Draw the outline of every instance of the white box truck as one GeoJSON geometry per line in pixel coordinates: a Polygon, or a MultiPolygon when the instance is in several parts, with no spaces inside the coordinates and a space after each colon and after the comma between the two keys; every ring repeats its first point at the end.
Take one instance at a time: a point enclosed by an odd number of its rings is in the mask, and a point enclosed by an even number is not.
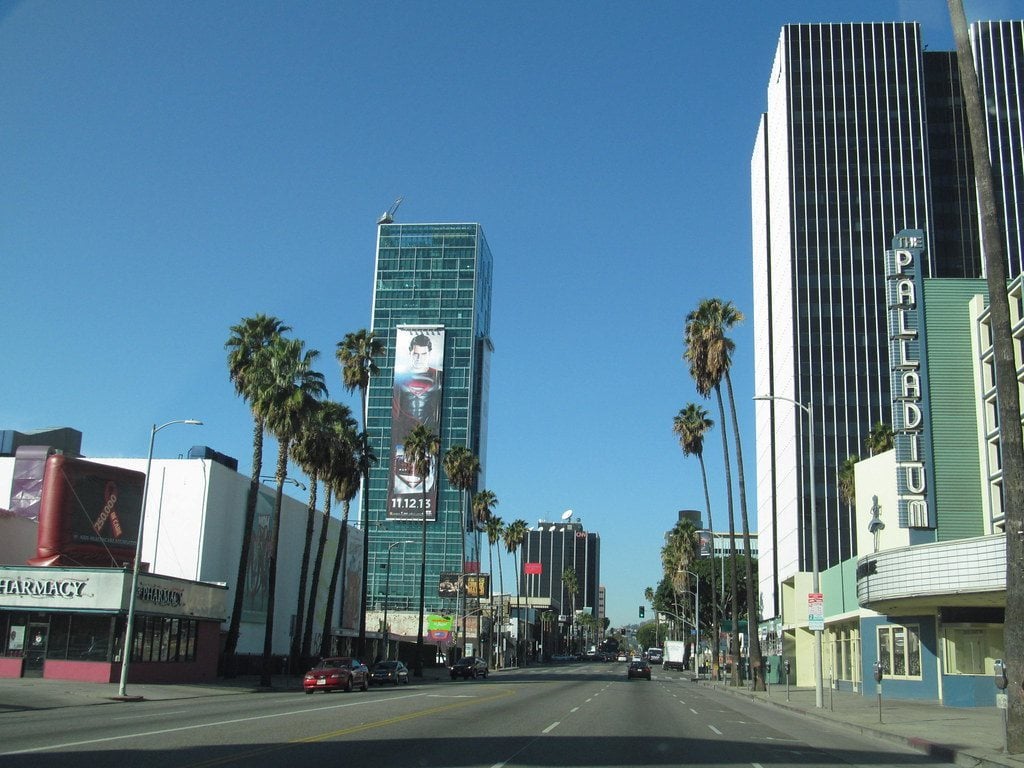
{"type": "Polygon", "coordinates": [[[663,669],[670,669],[683,670],[687,669],[686,660],[687,641],[667,640],[663,644],[663,669]]]}

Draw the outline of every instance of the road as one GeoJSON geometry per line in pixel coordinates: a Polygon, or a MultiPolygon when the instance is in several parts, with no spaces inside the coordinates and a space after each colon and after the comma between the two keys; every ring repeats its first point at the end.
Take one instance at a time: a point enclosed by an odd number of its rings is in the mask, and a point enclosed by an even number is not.
{"type": "Polygon", "coordinates": [[[299,691],[254,694],[250,692],[188,700],[150,701],[0,714],[0,768],[68,768],[191,768],[326,765],[441,768],[514,768],[518,766],[801,766],[902,766],[939,764],[918,753],[694,684],[656,666],[653,681],[626,679],[624,664],[594,664],[502,671],[484,680],[416,684],[360,692],[305,695],[299,691]]]}

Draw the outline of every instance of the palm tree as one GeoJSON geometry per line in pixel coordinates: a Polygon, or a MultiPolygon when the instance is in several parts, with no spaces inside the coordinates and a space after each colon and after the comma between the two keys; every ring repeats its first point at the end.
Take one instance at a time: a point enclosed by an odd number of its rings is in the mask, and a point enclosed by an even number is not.
{"type": "MultiPolygon", "coordinates": [[[[328,602],[325,612],[321,642],[321,656],[332,655],[331,640],[332,623],[342,562],[346,562],[351,501],[358,492],[363,474],[363,465],[375,463],[375,458],[367,444],[365,433],[357,433],[354,420],[347,423],[342,438],[347,446],[347,454],[342,451],[336,453],[332,465],[332,486],[335,497],[343,504],[343,513],[328,591],[328,602]]],[[[339,623],[343,622],[345,585],[344,580],[341,588],[342,598],[339,613],[339,623]]]]}
{"type": "Polygon", "coordinates": [[[309,494],[303,552],[300,565],[297,605],[293,626],[289,656],[289,669],[292,674],[298,673],[302,642],[302,635],[300,628],[304,626],[304,617],[305,598],[313,536],[319,479],[325,462],[326,438],[322,423],[324,403],[314,402],[309,411],[305,414],[297,434],[291,444],[291,458],[303,471],[309,479],[309,494]]]}
{"type": "Polygon", "coordinates": [[[1024,528],[1024,434],[1019,428],[1021,408],[1007,286],[1007,257],[1001,229],[988,144],[987,124],[981,90],[975,68],[966,20],[961,0],[948,0],[967,117],[983,234],[982,239],[990,307],[989,319],[993,344],[997,398],[998,420],[1001,425],[999,445],[1002,462],[1002,487],[1006,517],[1004,526],[1007,552],[1006,601],[1004,628],[1004,655],[1008,668],[1015,670],[1017,684],[1009,687],[1005,733],[1006,751],[1013,754],[1024,752],[1024,688],[1021,684],[1020,670],[1024,669],[1024,536],[1019,534],[1024,528]]]}
{"type": "MultiPolygon", "coordinates": [[[[492,514],[492,509],[499,503],[496,496],[491,490],[483,489],[473,494],[470,505],[472,517],[474,522],[473,526],[475,533],[475,549],[479,560],[480,554],[480,532],[486,529],[492,514]]],[[[493,617],[493,574],[491,570],[494,562],[489,559],[489,572],[491,581],[490,600],[491,614],[493,617]]],[[[491,547],[488,551],[490,559],[491,553],[491,547]]],[[[480,600],[476,603],[478,610],[480,600]]],[[[478,622],[483,621],[479,617],[478,622]]]]}
{"type": "Polygon", "coordinates": [[[576,623],[575,613],[576,607],[576,596],[579,590],[579,584],[578,577],[574,569],[566,567],[562,572],[561,577],[563,590],[568,593],[569,599],[569,610],[564,612],[570,617],[571,626],[574,628],[569,633],[569,646],[568,651],[572,654],[572,640],[576,623]]]}
{"type": "MultiPolygon", "coordinates": [[[[724,333],[743,320],[743,315],[731,302],[718,299],[709,299],[701,302],[697,309],[687,316],[685,337],[686,347],[685,357],[690,363],[690,370],[700,392],[706,398],[714,388],[719,406],[721,421],[725,424],[725,413],[720,383],[724,380],[729,401],[736,451],[738,482],[745,552],[752,553],[745,489],[745,483],[739,425],[730,374],[730,370],[735,344],[724,333]]],[[[759,639],[757,590],[753,585],[753,564],[748,556],[744,561],[746,565],[746,580],[753,586],[747,592],[748,638],[749,653],[754,680],[754,690],[765,691],[764,672],[759,639]]],[[[736,569],[735,536],[728,445],[725,430],[722,430],[728,493],[727,497],[730,522],[730,535],[733,552],[732,569],[736,569]]],[[[738,660],[738,616],[735,593],[735,577],[733,577],[734,590],[733,623],[733,640],[738,660]]],[[[737,664],[733,664],[733,683],[738,686],[741,678],[737,664]]]]}
{"type": "Polygon", "coordinates": [[[697,456],[701,470],[706,504],[708,515],[708,526],[711,532],[710,553],[710,576],[712,615],[711,619],[712,635],[711,640],[712,662],[712,679],[717,678],[719,649],[718,599],[716,589],[714,530],[706,468],[703,456],[704,435],[715,425],[704,408],[694,403],[689,403],[674,417],[673,430],[678,437],[684,456],[697,456]]]}
{"type": "MultiPolygon", "coordinates": [[[[351,466],[353,462],[350,434],[355,435],[356,425],[348,406],[332,401],[325,401],[319,410],[319,423],[325,436],[325,444],[321,453],[317,473],[324,485],[324,498],[321,524],[310,584],[308,607],[305,613],[300,652],[300,659],[308,659],[311,650],[313,622],[326,542],[329,529],[331,505],[335,490],[335,480],[343,467],[351,466]]],[[[334,596],[328,592],[328,601],[334,596]]]]}
{"type": "MultiPolygon", "coordinates": [[[[524,519],[516,519],[505,528],[503,538],[507,551],[513,555],[513,561],[516,565],[517,571],[516,583],[517,593],[516,605],[517,621],[520,614],[520,582],[521,564],[516,558],[529,526],[524,519]]],[[[517,666],[521,664],[521,655],[519,645],[521,641],[521,631],[518,635],[516,652],[517,666]]],[[[521,627],[521,621],[517,626],[521,627]]]]}
{"type": "MultiPolygon", "coordinates": [[[[380,373],[374,359],[385,354],[385,347],[372,331],[361,329],[353,333],[348,333],[336,346],[336,358],[341,366],[343,385],[349,393],[359,390],[361,398],[361,415],[363,431],[367,432],[367,395],[370,378],[380,373]]],[[[369,568],[369,510],[368,503],[369,481],[369,464],[361,479],[363,491],[360,500],[361,512],[360,519],[364,534],[361,592],[359,620],[358,651],[360,655],[365,655],[367,599],[369,568]]]]}
{"type": "MultiPolygon", "coordinates": [[[[478,458],[467,448],[463,446],[454,446],[445,454],[442,464],[449,483],[460,492],[459,516],[462,564],[460,568],[460,574],[465,574],[466,552],[466,535],[469,528],[466,511],[463,506],[467,492],[473,488],[480,470],[480,463],[478,458]]],[[[465,653],[467,617],[466,592],[463,578],[460,590],[463,602],[462,623],[463,653],[465,653]]]]}
{"type": "Polygon", "coordinates": [[[288,340],[279,338],[270,345],[266,379],[259,380],[259,389],[254,398],[255,407],[264,418],[267,429],[278,439],[278,454],[275,477],[277,485],[268,557],[267,616],[265,631],[261,686],[270,687],[276,583],[277,553],[284,482],[286,477],[290,445],[300,431],[303,422],[319,398],[327,395],[323,375],[313,370],[312,366],[319,354],[316,350],[303,351],[304,343],[300,340],[288,340]]]}
{"type": "Polygon", "coordinates": [[[233,605],[224,651],[226,675],[234,677],[234,657],[237,647],[254,523],[262,461],[264,419],[253,406],[253,398],[257,388],[257,382],[265,370],[267,348],[291,328],[276,317],[256,314],[231,327],[229,338],[225,344],[230,379],[239,395],[250,404],[254,419],[252,469],[246,504],[239,561],[233,596],[233,605]]]}
{"type": "Polygon", "coordinates": [[[855,495],[855,465],[860,461],[860,457],[856,455],[851,455],[846,458],[840,467],[837,474],[837,482],[840,497],[847,503],[854,506],[856,502],[855,495]]]}
{"type": "Polygon", "coordinates": [[[412,466],[416,475],[420,479],[421,491],[422,532],[421,545],[422,554],[420,580],[419,615],[416,656],[414,662],[414,675],[420,677],[423,673],[423,636],[425,613],[426,536],[428,515],[427,504],[427,491],[433,462],[440,450],[440,438],[425,425],[421,423],[415,426],[406,437],[404,445],[405,458],[412,466]]]}
{"type": "Polygon", "coordinates": [[[873,426],[865,440],[865,447],[871,457],[892,448],[894,443],[894,434],[891,426],[880,421],[873,426]]]}
{"type": "MultiPolygon", "coordinates": [[[[485,524],[485,531],[489,546],[489,568],[493,578],[493,549],[503,538],[505,529],[503,520],[498,516],[490,513],[485,524]]],[[[504,604],[503,574],[500,554],[498,559],[500,592],[504,604]]],[[[494,619],[494,591],[492,585],[491,604],[492,622],[494,619]]],[[[495,497],[494,505],[498,504],[495,497]]],[[[474,495],[474,504],[477,499],[474,495]]],[[[481,491],[477,495],[485,492],[481,491]]],[[[504,638],[504,632],[501,637],[504,638]]],[[[500,662],[503,663],[503,657],[500,662]]],[[[502,616],[504,612],[502,608],[502,616]]]]}

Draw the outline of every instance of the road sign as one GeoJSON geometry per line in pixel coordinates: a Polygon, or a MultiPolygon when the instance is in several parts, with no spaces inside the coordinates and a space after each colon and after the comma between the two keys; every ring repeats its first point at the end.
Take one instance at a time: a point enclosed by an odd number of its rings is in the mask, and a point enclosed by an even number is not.
{"type": "Polygon", "coordinates": [[[819,593],[808,593],[808,623],[809,629],[813,631],[824,630],[824,615],[823,594],[819,593]]]}

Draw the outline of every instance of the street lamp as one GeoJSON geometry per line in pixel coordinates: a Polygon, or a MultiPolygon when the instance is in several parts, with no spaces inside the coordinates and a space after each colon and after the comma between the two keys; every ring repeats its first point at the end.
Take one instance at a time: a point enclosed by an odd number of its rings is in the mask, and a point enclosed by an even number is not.
{"type": "Polygon", "coordinates": [[[416,543],[411,540],[405,540],[392,543],[388,545],[386,568],[385,590],[384,599],[383,626],[382,631],[385,649],[384,654],[385,659],[389,659],[389,632],[387,619],[388,615],[388,608],[390,585],[391,557],[393,548],[400,545],[411,544],[416,543]]]}
{"type": "MultiPolygon", "coordinates": [[[[299,489],[304,491],[308,490],[307,486],[303,483],[291,477],[284,477],[284,483],[290,483],[298,487],[299,489]]],[[[262,475],[258,478],[262,481],[267,480],[277,480],[276,475],[262,475]]]]}
{"type": "Polygon", "coordinates": [[[203,425],[202,421],[191,419],[169,421],[160,425],[152,425],[144,482],[136,545],[128,607],[128,612],[122,650],[122,663],[118,696],[126,697],[126,686],[131,654],[134,624],[136,599],[138,587],[143,540],[143,534],[155,438],[156,433],[169,426],[176,424],[203,425]]]}
{"type": "MultiPolygon", "coordinates": [[[[802,410],[807,417],[808,427],[809,457],[808,462],[809,470],[811,533],[812,589],[815,594],[820,594],[820,578],[818,552],[817,529],[816,496],[814,465],[814,455],[815,451],[813,417],[810,401],[806,406],[798,401],[784,396],[765,395],[752,398],[766,401],[779,400],[791,403],[802,410]]],[[[815,692],[815,707],[823,708],[822,633],[822,629],[815,627],[814,658],[815,692]]]]}

